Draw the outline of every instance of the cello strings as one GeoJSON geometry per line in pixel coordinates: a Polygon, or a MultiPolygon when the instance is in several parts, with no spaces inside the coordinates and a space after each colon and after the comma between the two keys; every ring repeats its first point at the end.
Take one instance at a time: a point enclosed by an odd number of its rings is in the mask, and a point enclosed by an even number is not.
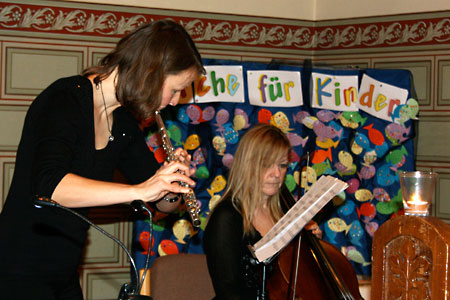
{"type": "MultiPolygon", "coordinates": [[[[296,289],[298,277],[299,266],[299,262],[301,243],[301,234],[299,234],[297,251],[296,262],[296,267],[294,280],[294,284],[293,291],[292,300],[295,300],[296,298],[296,289]]],[[[309,150],[307,153],[307,158],[305,171],[307,172],[309,165],[309,150]]],[[[301,179],[300,181],[300,185],[299,190],[301,190],[301,179]]],[[[301,178],[303,178],[302,173],[300,177],[301,178]]]]}

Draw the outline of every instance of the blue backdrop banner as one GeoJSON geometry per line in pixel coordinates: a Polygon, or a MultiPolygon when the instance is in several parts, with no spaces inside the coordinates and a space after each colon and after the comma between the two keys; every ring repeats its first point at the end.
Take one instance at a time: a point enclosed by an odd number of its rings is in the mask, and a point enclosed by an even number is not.
{"type": "MultiPolygon", "coordinates": [[[[372,238],[377,228],[387,220],[404,213],[397,170],[414,170],[413,135],[413,119],[418,110],[417,103],[413,98],[412,77],[409,71],[370,69],[360,70],[313,68],[286,65],[217,60],[204,60],[206,66],[224,65],[242,67],[243,87],[229,77],[225,85],[230,94],[242,87],[244,98],[241,102],[229,102],[225,101],[207,102],[198,101],[164,109],[162,116],[174,147],[184,147],[192,156],[192,167],[196,169],[196,182],[195,193],[201,209],[200,216],[202,223],[199,229],[193,228],[188,215],[182,207],[176,213],[168,215],[155,212],[153,216],[153,238],[149,240],[149,222],[141,219],[135,223],[134,254],[138,268],[143,268],[147,253],[151,250],[151,262],[158,256],[180,253],[203,253],[202,236],[210,210],[220,198],[226,185],[226,175],[241,135],[251,126],[258,123],[270,123],[282,129],[288,137],[293,147],[289,168],[286,178],[286,185],[296,198],[314,184],[321,175],[331,175],[348,183],[349,188],[329,202],[316,218],[323,232],[323,239],[333,244],[346,255],[358,274],[370,275],[372,238]],[[313,74],[324,74],[333,79],[344,75],[360,84],[366,77],[382,85],[395,87],[408,99],[407,103],[397,101],[388,114],[390,119],[383,119],[363,110],[343,111],[313,107],[310,100],[318,91],[317,84],[326,84],[320,78],[312,82],[313,74]],[[252,71],[289,71],[300,72],[302,105],[293,107],[250,105],[247,83],[252,71]],[[308,167],[304,158],[308,154],[310,158],[308,167]]],[[[287,94],[294,95],[295,90],[289,90],[289,85],[276,84],[282,79],[269,75],[264,82],[268,99],[287,94]]],[[[158,133],[150,125],[147,129],[147,144],[161,163],[165,159],[158,133]]],[[[375,110],[380,110],[384,107],[382,93],[371,95],[375,110]]],[[[206,80],[203,86],[195,85],[193,94],[208,93],[207,87],[212,88],[206,80]]],[[[334,91],[338,90],[343,81],[334,83],[334,91]]],[[[322,91],[324,96],[332,94],[322,91]]]]}

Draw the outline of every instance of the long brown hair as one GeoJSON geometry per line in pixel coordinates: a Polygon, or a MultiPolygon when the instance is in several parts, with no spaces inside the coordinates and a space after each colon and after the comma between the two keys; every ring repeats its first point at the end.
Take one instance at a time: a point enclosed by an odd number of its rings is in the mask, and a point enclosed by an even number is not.
{"type": "MultiPolygon", "coordinates": [[[[236,209],[240,211],[243,217],[244,227],[244,235],[252,234],[256,231],[252,224],[254,212],[261,203],[261,183],[265,170],[281,159],[288,158],[291,150],[291,145],[286,135],[277,127],[267,124],[258,124],[247,131],[240,140],[230,169],[227,183],[227,187],[222,198],[223,199],[230,197],[236,209]]],[[[277,194],[269,198],[268,203],[271,214],[274,221],[278,221],[283,215],[280,203],[280,197],[278,192],[277,194]]]]}
{"type": "Polygon", "coordinates": [[[141,120],[149,118],[160,105],[162,88],[165,78],[169,75],[175,75],[192,67],[197,68],[199,75],[205,72],[200,55],[194,43],[184,27],[170,20],[159,20],[141,26],[120,40],[114,49],[100,61],[98,66],[94,66],[86,69],[81,74],[85,76],[96,75],[94,82],[98,82],[106,78],[117,68],[116,96],[119,102],[134,115],[136,119],[141,120]]]}

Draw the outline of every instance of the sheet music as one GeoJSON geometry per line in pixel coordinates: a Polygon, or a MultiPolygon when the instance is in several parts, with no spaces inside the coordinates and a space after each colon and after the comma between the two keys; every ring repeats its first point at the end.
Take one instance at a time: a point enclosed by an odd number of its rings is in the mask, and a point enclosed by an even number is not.
{"type": "Polygon", "coordinates": [[[299,199],[296,203],[271,229],[262,239],[250,247],[255,257],[261,262],[271,257],[277,253],[289,243],[315,215],[321,209],[335,196],[348,187],[346,183],[338,179],[331,176],[322,176],[319,179],[304,196],[299,199]]]}

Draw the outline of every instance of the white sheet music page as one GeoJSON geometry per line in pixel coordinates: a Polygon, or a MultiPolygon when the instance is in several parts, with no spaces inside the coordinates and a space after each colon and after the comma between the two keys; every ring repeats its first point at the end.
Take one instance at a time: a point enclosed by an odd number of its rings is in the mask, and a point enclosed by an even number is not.
{"type": "Polygon", "coordinates": [[[255,257],[261,262],[272,257],[287,245],[320,210],[335,196],[344,190],[348,187],[347,183],[331,176],[322,176],[319,179],[304,196],[299,199],[289,210],[271,229],[266,235],[251,247],[250,247],[255,257]]]}

